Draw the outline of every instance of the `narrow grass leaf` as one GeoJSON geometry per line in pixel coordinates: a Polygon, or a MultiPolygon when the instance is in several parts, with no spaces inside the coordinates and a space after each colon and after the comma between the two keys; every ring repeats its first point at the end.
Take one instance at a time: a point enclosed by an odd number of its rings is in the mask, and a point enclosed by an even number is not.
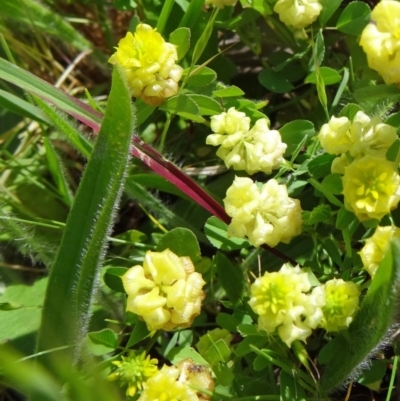
{"type": "Polygon", "coordinates": [[[72,363],[79,355],[79,346],[86,334],[91,311],[92,300],[96,289],[97,278],[113,219],[123,186],[129,154],[130,143],[133,127],[133,115],[130,94],[117,67],[113,73],[112,87],[103,123],[91,157],[87,165],[70,212],[59,252],[50,274],[43,311],[41,327],[38,338],[38,351],[44,351],[68,345],[74,346],[63,351],[60,355],[44,354],[39,359],[47,366],[52,366],[60,360],[55,357],[63,357],[64,363],[72,363]]]}

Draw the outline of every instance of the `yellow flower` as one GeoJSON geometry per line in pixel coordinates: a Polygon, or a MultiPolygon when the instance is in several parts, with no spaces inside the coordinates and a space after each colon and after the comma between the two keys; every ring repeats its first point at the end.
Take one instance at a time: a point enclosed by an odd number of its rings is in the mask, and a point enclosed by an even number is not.
{"type": "Polygon", "coordinates": [[[379,220],[397,206],[400,199],[400,193],[399,189],[400,179],[395,165],[385,159],[368,155],[352,162],[349,166],[345,168],[345,173],[342,179],[343,183],[343,190],[345,205],[347,209],[355,213],[359,220],[377,219],[379,220]]]}
{"type": "Polygon", "coordinates": [[[318,136],[321,145],[328,153],[338,155],[338,154],[347,152],[350,148],[352,144],[352,140],[350,131],[351,123],[347,117],[343,117],[337,118],[333,116],[330,121],[322,126],[318,136]]]}
{"type": "Polygon", "coordinates": [[[143,387],[143,383],[149,378],[156,374],[158,370],[157,366],[158,360],[154,358],[152,359],[143,352],[139,355],[132,351],[131,350],[127,357],[122,356],[120,361],[114,361],[111,363],[118,367],[108,376],[108,380],[112,381],[116,380],[120,380],[122,385],[127,386],[126,395],[132,397],[136,394],[137,390],[141,390],[143,387]]]}
{"type": "Polygon", "coordinates": [[[311,289],[311,285],[307,273],[303,272],[298,266],[294,268],[288,265],[283,265],[279,272],[267,272],[253,283],[251,287],[251,298],[249,303],[255,313],[259,315],[258,322],[259,328],[272,334],[277,330],[279,337],[290,347],[293,341],[298,340],[304,341],[318,325],[322,317],[322,313],[321,308],[324,304],[324,298],[313,294],[308,294],[311,289]]]}
{"type": "Polygon", "coordinates": [[[302,223],[300,201],[288,197],[286,185],[279,185],[275,179],[271,179],[259,189],[255,183],[249,178],[241,177],[235,177],[233,184],[227,191],[226,197],[224,201],[225,208],[227,213],[232,219],[227,232],[229,236],[242,237],[247,235],[252,244],[257,247],[263,244],[267,244],[272,247],[276,246],[280,242],[289,243],[292,238],[301,233],[302,223]]]}
{"type": "Polygon", "coordinates": [[[350,281],[346,282],[341,279],[333,279],[326,282],[325,285],[317,287],[323,294],[325,298],[325,304],[322,308],[323,316],[319,326],[330,332],[336,332],[347,328],[353,320],[353,318],[358,309],[360,291],[356,284],[350,281]]]}
{"type": "MultiPolygon", "coordinates": [[[[367,154],[379,157],[385,157],[387,151],[397,138],[397,131],[395,127],[383,123],[379,117],[371,118],[362,111],[358,111],[351,123],[346,116],[341,118],[332,117],[329,123],[323,125],[318,135],[321,145],[328,153],[338,155],[347,152],[354,158],[365,156],[367,154]]],[[[340,163],[346,162],[343,157],[340,163]]]]}
{"type": "Polygon", "coordinates": [[[215,386],[214,380],[212,379],[210,370],[207,366],[203,365],[196,364],[192,359],[188,358],[179,362],[176,366],[180,370],[180,375],[178,381],[182,383],[186,384],[195,390],[199,401],[208,401],[211,397],[203,393],[205,392],[203,391],[212,392],[215,386]]]}
{"type": "Polygon", "coordinates": [[[322,9],[322,7],[318,0],[278,0],[274,7],[274,11],[279,14],[280,19],[284,24],[294,27],[292,28],[300,29],[304,28],[312,23],[316,20],[322,9]]]}
{"type": "Polygon", "coordinates": [[[371,14],[372,21],[365,27],[361,35],[360,44],[367,56],[368,63],[369,67],[377,71],[383,78],[386,84],[400,83],[400,2],[392,0],[386,0],[380,2],[374,9],[371,14]]]}
{"type": "Polygon", "coordinates": [[[178,92],[178,83],[182,76],[183,70],[180,66],[175,64],[178,58],[177,53],[176,46],[165,41],[159,33],[150,26],[145,24],[138,24],[134,35],[129,31],[124,38],[120,40],[116,52],[109,58],[109,62],[114,65],[120,65],[126,74],[128,84],[133,97],[141,98],[145,102],[150,105],[160,105],[165,99],[174,95],[178,92]]]}
{"type": "Polygon", "coordinates": [[[145,382],[143,386],[143,391],[138,401],[200,401],[195,390],[189,387],[187,383],[179,381],[180,371],[177,367],[173,366],[168,367],[164,365],[160,371],[159,371],[145,382]]]}
{"type": "Polygon", "coordinates": [[[371,276],[372,277],[374,276],[378,268],[380,263],[383,259],[388,249],[390,241],[393,237],[400,239],[400,229],[396,227],[392,226],[387,226],[383,227],[377,227],[374,233],[371,237],[367,239],[364,246],[359,253],[361,257],[364,267],[371,276]]]}
{"type": "Polygon", "coordinates": [[[220,8],[224,8],[224,6],[235,6],[237,2],[237,0],[206,0],[205,3],[206,4],[214,5],[215,7],[220,8]]]}
{"type": "Polygon", "coordinates": [[[232,107],[228,111],[216,116],[211,117],[211,128],[215,133],[208,136],[205,143],[215,146],[221,145],[215,154],[224,161],[227,168],[231,167],[235,170],[245,170],[249,175],[261,171],[269,175],[274,170],[280,167],[287,145],[282,142],[281,137],[278,131],[269,129],[269,121],[264,118],[258,120],[250,131],[250,119],[244,113],[237,111],[232,107]]]}
{"type": "Polygon", "coordinates": [[[194,266],[189,257],[179,257],[168,249],[161,252],[154,252],[148,251],[145,256],[143,266],[138,265],[131,268],[125,273],[122,279],[125,290],[128,295],[127,304],[127,310],[141,316],[146,323],[149,330],[172,330],[178,327],[186,327],[190,326],[194,318],[199,315],[204,294],[202,288],[205,283],[200,273],[195,272],[194,266]]]}

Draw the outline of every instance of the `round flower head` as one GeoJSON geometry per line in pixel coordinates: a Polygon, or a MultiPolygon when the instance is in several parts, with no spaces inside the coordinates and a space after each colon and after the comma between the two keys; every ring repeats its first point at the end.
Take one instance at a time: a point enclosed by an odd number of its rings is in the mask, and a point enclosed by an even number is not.
{"type": "Polygon", "coordinates": [[[267,272],[253,283],[251,287],[251,298],[249,303],[255,313],[259,314],[258,323],[260,328],[272,334],[277,330],[279,337],[290,347],[293,341],[298,340],[305,341],[307,337],[311,334],[312,329],[316,328],[322,317],[321,305],[323,306],[323,298],[308,295],[311,285],[307,273],[302,272],[298,266],[294,268],[287,265],[283,265],[279,272],[267,272]]]}
{"type": "Polygon", "coordinates": [[[343,117],[337,118],[333,116],[330,121],[322,126],[318,136],[321,145],[328,153],[338,155],[338,154],[347,152],[350,148],[352,144],[352,140],[350,131],[351,123],[347,117],[343,117]]]}
{"type": "Polygon", "coordinates": [[[339,117],[341,118],[332,117],[329,123],[323,125],[318,135],[321,145],[328,153],[338,155],[347,152],[354,158],[363,156],[369,154],[379,157],[384,157],[389,148],[397,138],[397,133],[396,128],[383,123],[379,117],[371,118],[362,111],[358,111],[351,123],[347,117],[339,117]]]}
{"type": "Polygon", "coordinates": [[[186,383],[179,381],[180,371],[177,367],[173,366],[168,367],[164,365],[161,370],[146,381],[143,386],[143,391],[138,401],[200,401],[194,389],[193,389],[186,383]]]}
{"type": "Polygon", "coordinates": [[[134,35],[129,31],[124,38],[120,40],[116,52],[109,58],[109,62],[114,65],[120,65],[125,72],[130,90],[133,97],[141,98],[145,102],[150,105],[160,105],[165,99],[174,95],[178,92],[178,83],[182,76],[183,70],[180,66],[175,64],[178,58],[177,53],[176,46],[165,41],[159,33],[150,26],[145,24],[138,24],[134,35]]]}
{"type": "Polygon", "coordinates": [[[202,288],[205,283],[200,273],[195,272],[194,266],[189,257],[179,257],[168,249],[161,252],[154,252],[148,251],[145,256],[143,266],[138,265],[131,268],[122,276],[123,285],[128,296],[126,309],[142,317],[150,331],[159,329],[172,330],[178,327],[186,327],[190,326],[194,318],[200,313],[201,305],[204,295],[202,288]]]}
{"type": "Polygon", "coordinates": [[[213,5],[218,8],[224,8],[224,6],[235,6],[237,2],[237,0],[206,0],[205,3],[206,4],[213,5]]]}
{"type": "Polygon", "coordinates": [[[392,238],[394,237],[400,240],[400,229],[396,227],[390,226],[386,226],[384,227],[377,227],[374,233],[371,237],[367,239],[364,246],[359,253],[361,257],[364,267],[371,276],[372,277],[374,276],[378,268],[380,263],[383,259],[388,249],[389,244],[392,238]]]}
{"type": "Polygon", "coordinates": [[[312,23],[316,20],[322,9],[322,7],[318,0],[278,0],[274,7],[274,11],[279,14],[280,19],[284,24],[294,27],[292,28],[300,29],[304,28],[312,23]]]}
{"type": "Polygon", "coordinates": [[[371,14],[372,21],[366,26],[361,35],[360,44],[367,56],[368,63],[369,67],[377,71],[383,78],[386,84],[400,83],[400,2],[392,0],[386,0],[378,3],[371,14]]]}
{"type": "Polygon", "coordinates": [[[399,189],[400,179],[395,165],[385,159],[368,155],[352,162],[349,166],[345,168],[345,173],[342,179],[343,183],[343,190],[345,205],[347,209],[355,213],[359,220],[377,219],[379,220],[397,206],[400,199],[400,191],[399,189]]]}
{"type": "Polygon", "coordinates": [[[272,247],[276,246],[280,242],[289,243],[292,238],[301,233],[302,223],[300,201],[288,197],[287,190],[285,185],[279,185],[275,179],[271,179],[259,189],[255,183],[249,178],[241,177],[235,177],[233,184],[227,191],[226,197],[224,201],[226,212],[232,219],[227,232],[229,236],[244,237],[246,234],[252,244],[257,247],[263,244],[267,244],[272,247]]]}
{"type": "Polygon", "coordinates": [[[207,366],[203,365],[196,364],[192,359],[188,358],[181,361],[175,366],[180,370],[180,375],[178,381],[182,383],[186,384],[195,390],[199,401],[208,401],[211,397],[205,394],[204,395],[204,390],[208,392],[212,392],[215,386],[214,380],[212,378],[210,369],[207,366]]]}
{"type": "Polygon", "coordinates": [[[249,130],[250,120],[244,113],[236,111],[232,106],[228,111],[216,116],[211,117],[211,128],[215,133],[208,136],[205,143],[216,146],[220,145],[216,154],[224,161],[227,168],[231,167],[235,170],[245,170],[249,175],[261,171],[269,175],[274,170],[280,167],[287,145],[282,143],[280,135],[278,131],[269,129],[269,121],[266,119],[259,119],[251,130],[249,130]]]}
{"type": "Polygon", "coordinates": [[[336,332],[347,328],[353,320],[354,315],[358,309],[360,291],[356,284],[352,282],[346,282],[341,279],[328,280],[323,286],[317,287],[317,291],[321,291],[324,295],[325,299],[325,304],[322,308],[323,316],[319,326],[329,332],[336,332]]]}
{"type": "Polygon", "coordinates": [[[114,361],[111,363],[118,367],[108,376],[108,380],[112,381],[116,380],[120,380],[122,386],[127,386],[126,395],[132,397],[136,394],[137,390],[141,390],[143,387],[143,383],[149,378],[156,374],[158,370],[157,366],[158,360],[154,358],[152,359],[144,352],[138,355],[133,351],[131,351],[127,357],[122,356],[120,361],[114,361]]]}

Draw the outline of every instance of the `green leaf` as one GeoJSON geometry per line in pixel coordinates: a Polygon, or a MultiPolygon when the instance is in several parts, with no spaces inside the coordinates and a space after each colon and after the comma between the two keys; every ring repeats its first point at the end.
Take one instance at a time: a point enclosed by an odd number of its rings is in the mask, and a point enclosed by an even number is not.
{"type": "Polygon", "coordinates": [[[37,331],[40,324],[41,308],[43,303],[47,282],[47,278],[38,280],[31,286],[20,284],[8,286],[0,297],[0,302],[3,306],[0,310],[0,344],[6,341],[11,341],[18,338],[37,331]],[[9,304],[9,308],[4,307],[9,304]]]}
{"type": "Polygon", "coordinates": [[[356,100],[362,104],[365,102],[372,101],[376,102],[383,99],[388,100],[386,99],[394,100],[400,98],[400,90],[397,86],[393,85],[387,85],[381,84],[383,85],[375,85],[362,88],[358,89],[354,92],[354,96],[356,100]]]}
{"type": "Polygon", "coordinates": [[[343,230],[349,227],[353,224],[353,222],[357,220],[355,214],[349,211],[344,207],[341,207],[338,212],[336,220],[335,227],[340,230],[343,230]]]}
{"type": "Polygon", "coordinates": [[[388,366],[386,361],[377,359],[378,360],[372,360],[368,366],[368,368],[362,372],[362,374],[358,377],[357,382],[361,384],[366,385],[374,383],[383,379],[386,374],[388,366]]]}
{"type": "Polygon", "coordinates": [[[335,195],[339,195],[343,192],[343,188],[342,177],[340,174],[330,174],[325,177],[322,182],[322,184],[326,189],[326,190],[335,195]]]}
{"type": "Polygon", "coordinates": [[[328,238],[324,241],[323,246],[324,250],[325,250],[334,263],[341,268],[343,268],[343,265],[342,258],[338,250],[338,245],[331,240],[333,239],[328,238]]]}
{"type": "Polygon", "coordinates": [[[71,206],[73,200],[73,196],[66,179],[64,175],[63,166],[59,157],[48,138],[44,137],[42,138],[46,151],[46,156],[49,170],[52,175],[52,177],[56,184],[59,192],[63,200],[66,205],[71,206]]]}
{"type": "MultiPolygon", "coordinates": [[[[58,355],[70,363],[78,356],[81,343],[86,335],[94,292],[97,285],[97,278],[108,236],[123,187],[129,156],[133,126],[133,113],[129,90],[118,68],[114,68],[112,86],[103,123],[93,151],[84,173],[68,218],[59,252],[50,274],[43,311],[41,327],[38,338],[38,352],[60,347],[70,346],[58,355]]],[[[55,362],[51,354],[42,354],[39,359],[49,367],[55,362]]]]}
{"type": "Polygon", "coordinates": [[[222,113],[222,108],[220,104],[215,100],[207,96],[203,95],[193,94],[189,94],[189,98],[195,102],[199,108],[200,114],[203,115],[214,115],[222,113]]]}
{"type": "Polygon", "coordinates": [[[307,399],[305,393],[303,389],[295,379],[294,375],[283,371],[280,374],[280,401],[294,401],[292,400],[300,401],[306,401],[307,399]]]}
{"type": "Polygon", "coordinates": [[[357,36],[361,34],[366,25],[370,22],[370,16],[371,12],[369,6],[365,2],[361,1],[354,1],[347,5],[339,18],[336,26],[339,31],[343,32],[348,34],[357,36]]]}
{"type": "Polygon", "coordinates": [[[186,256],[190,257],[194,264],[201,259],[200,249],[199,244],[196,237],[193,232],[185,228],[175,228],[170,231],[162,237],[157,246],[157,251],[161,252],[166,249],[169,249],[177,255],[181,257],[186,256]]]}
{"type": "Polygon", "coordinates": [[[274,12],[273,11],[267,0],[253,0],[250,2],[247,0],[241,0],[243,7],[250,7],[255,10],[259,12],[262,16],[270,15],[274,12]]]}
{"type": "Polygon", "coordinates": [[[84,103],[60,90],[43,80],[5,60],[0,57],[0,78],[20,87],[59,107],[64,111],[77,118],[88,126],[96,130],[97,130],[103,116],[84,103]]]}
{"type": "Polygon", "coordinates": [[[112,349],[115,349],[119,346],[118,341],[116,333],[112,330],[107,328],[100,331],[88,333],[88,338],[89,336],[90,340],[96,344],[100,344],[112,349]]]}
{"type": "Polygon", "coordinates": [[[181,361],[187,359],[192,359],[194,363],[207,366],[208,362],[192,347],[186,346],[178,346],[171,350],[172,351],[168,354],[168,358],[172,364],[176,365],[177,364],[181,361]]]}
{"type": "Polygon", "coordinates": [[[135,325],[130,337],[126,346],[128,348],[132,347],[150,335],[150,333],[145,322],[141,320],[138,319],[135,325]]]}
{"type": "Polygon", "coordinates": [[[308,215],[307,221],[306,219],[307,224],[312,225],[320,223],[329,222],[329,220],[331,216],[332,211],[330,205],[326,204],[323,204],[316,206],[308,215]]]}
{"type": "Polygon", "coordinates": [[[305,120],[295,120],[286,124],[282,127],[279,130],[283,142],[287,144],[287,148],[285,152],[285,156],[290,156],[296,149],[301,141],[306,137],[307,141],[315,135],[315,131],[313,123],[309,121],[305,120]]]}
{"type": "MultiPolygon", "coordinates": [[[[335,84],[341,81],[341,77],[339,73],[335,70],[331,68],[327,67],[320,67],[319,69],[319,73],[325,85],[330,85],[335,84]]],[[[308,83],[317,84],[317,80],[316,71],[312,71],[305,79],[305,83],[308,83]]]]}
{"type": "Polygon", "coordinates": [[[225,363],[229,361],[231,355],[230,344],[232,337],[230,333],[226,330],[218,328],[208,332],[202,336],[196,346],[201,356],[212,366],[217,365],[220,361],[225,363]]]}
{"type": "Polygon", "coordinates": [[[205,66],[194,66],[192,72],[190,68],[186,69],[183,74],[184,76],[190,72],[190,76],[187,80],[187,84],[196,87],[203,87],[207,86],[215,81],[217,77],[217,75],[215,71],[205,66]]]}
{"type": "Polygon", "coordinates": [[[266,68],[258,74],[258,79],[261,85],[272,92],[277,93],[285,93],[289,92],[294,89],[294,87],[285,75],[280,72],[275,72],[270,68],[266,68]]]}
{"type": "Polygon", "coordinates": [[[126,293],[125,292],[125,291],[122,281],[121,277],[127,272],[127,269],[123,267],[109,267],[105,272],[103,278],[104,283],[111,289],[116,292],[126,293]]]}
{"type": "Polygon", "coordinates": [[[215,20],[217,16],[217,9],[214,9],[207,24],[200,37],[195,45],[193,52],[192,59],[192,63],[193,65],[197,63],[204,51],[208,43],[213,30],[215,20]]]}
{"type": "Polygon", "coordinates": [[[353,120],[358,111],[363,111],[363,110],[359,105],[351,103],[350,103],[343,107],[339,114],[339,117],[347,117],[350,121],[354,121],[353,120]]]}
{"type": "Polygon", "coordinates": [[[323,154],[318,156],[311,160],[308,166],[309,173],[316,179],[324,178],[325,177],[331,173],[331,166],[332,162],[336,157],[335,155],[331,155],[326,153],[323,154]]]}
{"type": "Polygon", "coordinates": [[[184,57],[188,50],[190,46],[190,39],[191,33],[189,28],[185,27],[180,27],[175,30],[170,34],[169,38],[169,42],[177,46],[178,60],[179,61],[184,57]]]}
{"type": "Polygon", "coordinates": [[[358,312],[348,330],[342,331],[321,350],[318,358],[320,362],[325,365],[325,369],[320,379],[320,389],[326,394],[344,382],[355,369],[366,368],[367,364],[360,365],[373,351],[385,337],[392,323],[394,315],[398,310],[397,293],[400,269],[400,251],[398,242],[393,241],[390,246],[374,277],[358,312]]]}
{"type": "Polygon", "coordinates": [[[388,124],[395,127],[399,130],[400,130],[400,112],[398,112],[388,116],[384,122],[386,123],[384,124],[388,124]]]}
{"type": "Polygon", "coordinates": [[[3,108],[21,116],[30,118],[31,119],[43,123],[47,125],[51,124],[50,122],[37,107],[30,103],[13,94],[0,89],[0,104],[3,108]]]}
{"type": "Polygon", "coordinates": [[[244,93],[241,89],[236,86],[233,85],[223,89],[219,89],[212,92],[213,96],[222,98],[229,97],[239,97],[244,95],[244,93]]]}
{"type": "Polygon", "coordinates": [[[327,190],[324,186],[314,179],[309,179],[310,184],[316,189],[324,195],[330,202],[336,206],[341,207],[343,206],[342,202],[337,199],[331,192],[327,190]]]}
{"type": "Polygon", "coordinates": [[[49,106],[37,96],[35,96],[35,101],[44,112],[58,130],[65,135],[66,138],[76,150],[80,152],[85,158],[88,158],[92,152],[93,146],[80,132],[75,129],[74,125],[69,122],[66,118],[64,118],[51,107],[49,106]]]}
{"type": "Polygon", "coordinates": [[[339,7],[343,0],[320,0],[322,7],[321,13],[320,13],[318,18],[320,22],[321,26],[325,26],[329,20],[333,15],[335,12],[339,7]]]}
{"type": "Polygon", "coordinates": [[[225,291],[229,299],[233,304],[237,304],[241,300],[244,287],[244,277],[242,272],[238,265],[234,264],[221,252],[217,252],[217,253],[213,261],[215,265],[218,276],[225,291]]]}
{"type": "Polygon", "coordinates": [[[199,115],[200,113],[199,107],[197,105],[188,95],[178,95],[167,99],[159,108],[161,110],[182,116],[182,117],[198,122],[204,122],[204,118],[199,115]]]}
{"type": "Polygon", "coordinates": [[[231,250],[246,248],[251,246],[250,242],[246,239],[233,237],[227,239],[227,229],[228,225],[220,220],[214,216],[211,216],[207,221],[205,226],[204,231],[208,239],[212,244],[212,245],[218,249],[230,251],[231,250]]]}
{"type": "Polygon", "coordinates": [[[69,23],[67,18],[56,13],[42,4],[32,0],[21,0],[17,2],[13,0],[1,0],[1,13],[3,18],[7,17],[22,24],[31,31],[38,30],[37,35],[41,31],[51,35],[61,42],[66,43],[81,51],[85,51],[92,48],[92,44],[80,34],[78,30],[69,23]]]}
{"type": "Polygon", "coordinates": [[[222,328],[227,330],[232,333],[238,332],[237,331],[237,326],[239,325],[240,321],[235,317],[229,314],[225,313],[219,313],[216,318],[216,323],[222,328]]]}

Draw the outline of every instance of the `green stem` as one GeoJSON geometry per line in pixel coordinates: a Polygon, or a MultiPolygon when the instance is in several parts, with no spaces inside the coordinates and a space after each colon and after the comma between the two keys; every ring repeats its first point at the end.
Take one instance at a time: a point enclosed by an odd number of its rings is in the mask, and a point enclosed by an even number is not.
{"type": "Polygon", "coordinates": [[[175,1],[173,0],[165,0],[164,3],[161,13],[156,26],[157,30],[162,35],[171,12],[175,1]]]}
{"type": "Polygon", "coordinates": [[[166,122],[164,126],[163,133],[162,131],[160,143],[158,147],[158,151],[161,152],[163,148],[165,143],[166,137],[170,124],[172,120],[172,114],[170,113],[168,113],[166,122]]]}
{"type": "Polygon", "coordinates": [[[393,367],[388,390],[387,394],[386,401],[390,401],[392,398],[391,396],[393,388],[394,388],[394,382],[396,378],[396,374],[399,360],[399,355],[395,355],[393,362],[393,367]]]}

